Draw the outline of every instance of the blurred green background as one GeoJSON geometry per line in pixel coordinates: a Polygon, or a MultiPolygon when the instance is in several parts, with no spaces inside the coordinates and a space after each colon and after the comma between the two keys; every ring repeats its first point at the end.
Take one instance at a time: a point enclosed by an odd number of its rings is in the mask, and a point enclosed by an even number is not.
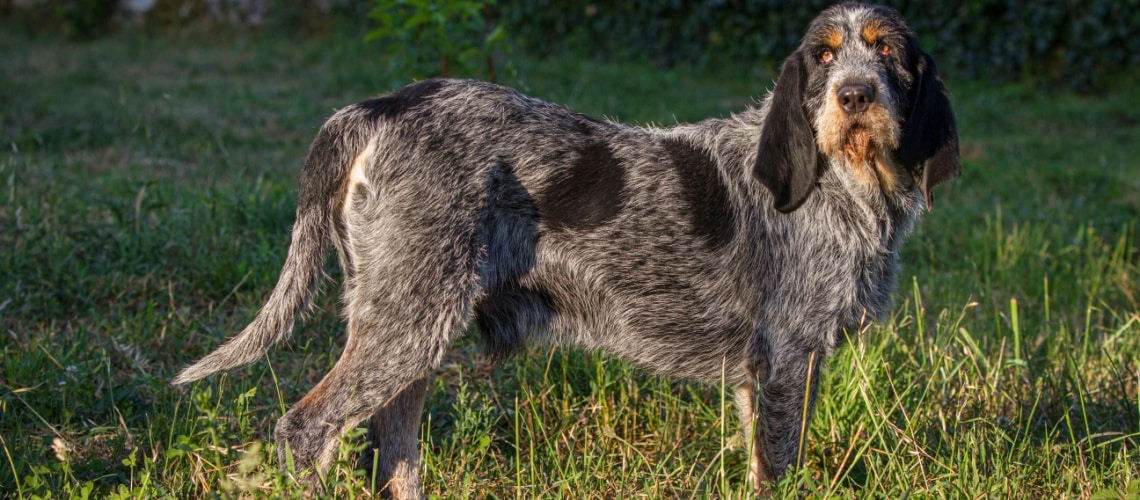
{"type": "MultiPolygon", "coordinates": [[[[294,477],[278,472],[273,422],[328,371],[340,354],[344,330],[338,314],[335,264],[314,316],[263,361],[179,390],[168,385],[175,371],[218,345],[252,318],[278,277],[296,204],[296,179],[310,140],[333,110],[420,78],[442,74],[491,79],[586,113],[630,123],[667,125],[726,115],[758,102],[774,83],[777,69],[823,4],[756,1],[567,2],[154,0],[0,0],[0,497],[278,497],[304,494],[294,477]]],[[[829,363],[803,469],[779,485],[784,496],[977,498],[1117,498],[1140,495],[1140,261],[1135,230],[1140,213],[1139,4],[1126,2],[922,1],[899,6],[941,67],[959,119],[964,174],[936,190],[937,202],[903,250],[904,272],[890,319],[857,336],[829,363]]],[[[747,467],[731,399],[720,388],[657,377],[596,353],[539,349],[494,365],[464,338],[441,369],[427,405],[422,431],[425,483],[432,497],[747,498],[747,467]]],[[[319,497],[369,497],[369,477],[354,467],[361,439],[349,439],[319,497]]]]}

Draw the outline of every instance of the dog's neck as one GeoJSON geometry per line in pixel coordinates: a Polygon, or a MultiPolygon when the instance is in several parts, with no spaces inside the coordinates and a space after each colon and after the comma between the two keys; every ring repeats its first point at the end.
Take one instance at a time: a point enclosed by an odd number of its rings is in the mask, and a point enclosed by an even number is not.
{"type": "MultiPolygon", "coordinates": [[[[820,188],[834,195],[853,200],[861,209],[860,218],[884,224],[891,231],[883,237],[896,238],[897,229],[904,229],[908,235],[913,222],[925,207],[922,197],[913,180],[898,163],[895,152],[881,151],[861,163],[850,164],[841,159],[827,159],[824,175],[820,180],[820,188]]],[[[758,153],[757,144],[765,117],[762,108],[750,107],[744,111],[723,119],[710,119],[699,123],[679,125],[667,131],[681,135],[712,152],[729,179],[735,179],[743,186],[749,186],[745,191],[756,193],[760,204],[767,199],[757,193],[764,188],[752,179],[752,169],[758,153]]]]}
{"type": "Polygon", "coordinates": [[[908,177],[898,176],[895,180],[900,183],[892,189],[882,186],[875,173],[879,167],[866,164],[856,165],[847,164],[841,159],[828,159],[829,163],[820,179],[817,191],[814,196],[819,198],[819,202],[832,206],[832,211],[844,215],[840,219],[863,227],[858,233],[877,240],[884,250],[895,251],[910,233],[915,222],[923,209],[923,198],[908,177]]]}

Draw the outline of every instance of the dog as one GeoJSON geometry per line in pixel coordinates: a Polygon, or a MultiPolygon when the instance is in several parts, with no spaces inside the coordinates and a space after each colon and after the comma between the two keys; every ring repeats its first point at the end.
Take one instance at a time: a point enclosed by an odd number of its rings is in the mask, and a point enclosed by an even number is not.
{"type": "Polygon", "coordinates": [[[759,106],[728,117],[666,128],[632,127],[595,119],[487,82],[430,79],[339,110],[319,130],[301,173],[297,217],[281,276],[263,308],[242,332],[177,376],[178,385],[262,358],[270,346],[292,334],[294,319],[312,300],[330,241],[343,268],[348,342],[333,370],[279,420],[275,432],[282,465],[291,451],[297,470],[326,470],[342,433],[371,416],[369,431],[380,481],[395,498],[421,497],[417,434],[430,372],[473,321],[491,353],[505,357],[535,341],[600,350],[659,373],[716,384],[723,379],[734,388],[748,442],[751,482],[762,494],[790,468],[801,464],[806,428],[817,395],[822,362],[851,333],[888,313],[899,267],[899,251],[922,212],[931,206],[931,188],[960,174],[957,132],[949,98],[934,64],[900,14],[887,7],[845,3],[826,9],[811,23],[800,47],[783,62],[775,86],[759,106]]]}

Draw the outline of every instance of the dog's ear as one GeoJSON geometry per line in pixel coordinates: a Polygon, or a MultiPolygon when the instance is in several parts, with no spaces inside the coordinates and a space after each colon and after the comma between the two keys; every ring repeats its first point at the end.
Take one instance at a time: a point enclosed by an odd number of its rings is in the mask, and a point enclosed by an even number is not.
{"type": "Polygon", "coordinates": [[[904,126],[899,154],[903,164],[910,172],[922,191],[928,210],[932,207],[931,188],[959,175],[961,169],[956,124],[946,89],[939,76],[933,60],[928,54],[918,51],[915,64],[916,78],[911,90],[911,110],[904,126]]]}
{"type": "Polygon", "coordinates": [[[815,186],[819,175],[818,154],[813,131],[804,107],[804,92],[807,78],[805,64],[801,52],[796,51],[783,63],[780,75],[771,96],[759,143],[759,149],[753,174],[774,196],[776,210],[785,213],[793,211],[805,201],[815,186]]]}

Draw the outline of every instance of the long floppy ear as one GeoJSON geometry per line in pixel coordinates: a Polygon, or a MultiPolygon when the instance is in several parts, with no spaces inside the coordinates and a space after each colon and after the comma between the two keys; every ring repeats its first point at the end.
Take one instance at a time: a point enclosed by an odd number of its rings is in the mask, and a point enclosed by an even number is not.
{"type": "Polygon", "coordinates": [[[819,175],[818,156],[813,130],[804,109],[803,96],[807,78],[802,55],[797,50],[783,64],[780,75],[771,96],[759,143],[759,150],[753,172],[757,179],[773,193],[777,210],[784,213],[793,211],[805,201],[815,186],[819,175]]]}
{"type": "Polygon", "coordinates": [[[928,209],[932,208],[931,188],[959,175],[961,169],[956,124],[946,89],[938,75],[933,59],[926,53],[919,51],[916,63],[916,80],[911,93],[911,112],[904,125],[900,150],[900,159],[919,185],[926,202],[928,209]]]}

